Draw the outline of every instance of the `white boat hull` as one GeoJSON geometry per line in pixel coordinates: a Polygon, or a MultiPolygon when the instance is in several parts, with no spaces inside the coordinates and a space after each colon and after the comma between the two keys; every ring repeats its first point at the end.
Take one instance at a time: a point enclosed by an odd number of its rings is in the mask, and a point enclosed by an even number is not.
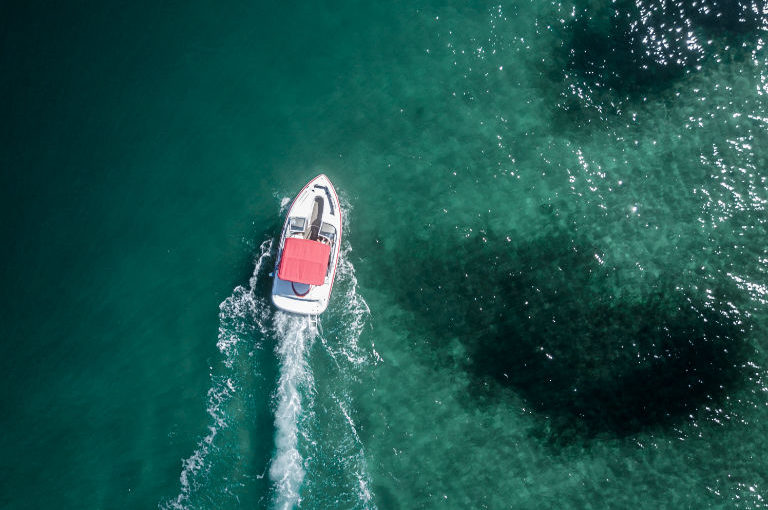
{"type": "Polygon", "coordinates": [[[329,179],[321,174],[309,182],[294,199],[288,211],[281,235],[276,261],[272,291],[272,302],[278,308],[287,312],[304,315],[318,315],[324,312],[327,308],[337,270],[342,237],[342,213],[337,195],[329,179]],[[284,280],[279,277],[279,270],[286,239],[292,237],[317,240],[330,245],[330,251],[327,269],[322,284],[312,285],[284,280]]]}

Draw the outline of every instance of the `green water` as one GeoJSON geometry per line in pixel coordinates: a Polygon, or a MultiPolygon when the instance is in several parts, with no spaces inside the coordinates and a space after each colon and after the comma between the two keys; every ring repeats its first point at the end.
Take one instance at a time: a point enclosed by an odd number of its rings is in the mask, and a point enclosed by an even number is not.
{"type": "Polygon", "coordinates": [[[763,508],[768,506],[768,398],[766,340],[768,330],[767,133],[768,113],[767,8],[763,3],[599,2],[440,3],[361,3],[138,3],[4,4],[0,7],[0,213],[2,293],[0,507],[6,508],[636,508],[763,508]],[[343,263],[319,336],[269,306],[269,274],[286,201],[322,170],[340,193],[346,217],[343,263]],[[283,415],[293,396],[300,406],[283,415]]]}

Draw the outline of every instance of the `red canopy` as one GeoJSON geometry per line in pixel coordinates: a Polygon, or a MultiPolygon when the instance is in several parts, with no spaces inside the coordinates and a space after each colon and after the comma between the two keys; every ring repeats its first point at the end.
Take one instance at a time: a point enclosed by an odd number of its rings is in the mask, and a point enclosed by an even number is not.
{"type": "Polygon", "coordinates": [[[278,277],[283,280],[313,285],[323,285],[329,261],[330,246],[317,241],[300,238],[288,238],[285,242],[278,273],[278,277]]]}

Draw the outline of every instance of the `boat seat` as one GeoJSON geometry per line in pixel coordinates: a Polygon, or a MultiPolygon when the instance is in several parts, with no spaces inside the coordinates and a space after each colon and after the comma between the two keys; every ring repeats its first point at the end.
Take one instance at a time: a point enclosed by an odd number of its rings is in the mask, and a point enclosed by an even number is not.
{"type": "Polygon", "coordinates": [[[330,240],[334,239],[336,235],[336,230],[334,226],[328,223],[323,222],[319,232],[320,236],[326,237],[330,240]]]}
{"type": "Polygon", "coordinates": [[[291,217],[290,220],[290,233],[304,233],[306,226],[306,218],[298,217],[291,217]]]}

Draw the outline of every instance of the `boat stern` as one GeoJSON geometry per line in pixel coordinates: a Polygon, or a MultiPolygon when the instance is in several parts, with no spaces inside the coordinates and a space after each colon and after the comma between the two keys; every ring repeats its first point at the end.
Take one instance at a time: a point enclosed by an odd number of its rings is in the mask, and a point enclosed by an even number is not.
{"type": "Polygon", "coordinates": [[[275,277],[275,281],[273,287],[273,291],[271,296],[273,304],[279,309],[286,312],[303,315],[318,315],[324,312],[327,307],[327,300],[317,299],[312,296],[312,292],[305,296],[298,296],[293,290],[291,283],[275,277]]]}

